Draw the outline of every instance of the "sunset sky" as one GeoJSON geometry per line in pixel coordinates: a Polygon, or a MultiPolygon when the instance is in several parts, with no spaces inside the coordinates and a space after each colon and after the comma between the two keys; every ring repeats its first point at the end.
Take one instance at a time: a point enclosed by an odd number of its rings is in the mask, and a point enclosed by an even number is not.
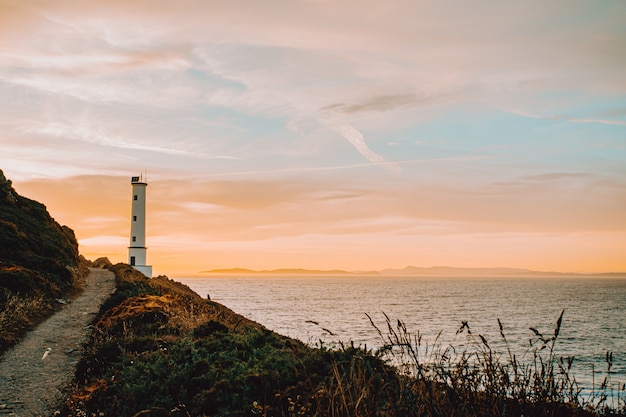
{"type": "Polygon", "coordinates": [[[19,193],[45,203],[54,219],[75,229],[83,255],[91,259],[106,255],[113,262],[127,261],[130,224],[131,176],[148,173],[147,257],[155,273],[184,278],[208,269],[238,267],[257,269],[290,268],[367,270],[407,266],[509,267],[580,272],[626,271],[626,1],[538,1],[300,0],[0,1],[0,167],[19,193]]]}

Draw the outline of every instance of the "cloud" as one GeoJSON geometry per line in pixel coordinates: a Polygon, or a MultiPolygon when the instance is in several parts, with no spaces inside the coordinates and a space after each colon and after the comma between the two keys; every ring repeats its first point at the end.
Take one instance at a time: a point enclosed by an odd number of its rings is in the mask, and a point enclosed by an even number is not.
{"type": "Polygon", "coordinates": [[[2,54],[6,66],[15,68],[30,69],[37,68],[38,72],[49,71],[55,71],[59,75],[78,75],[109,74],[117,72],[146,69],[153,71],[157,69],[166,70],[184,70],[189,68],[189,64],[180,54],[167,51],[121,51],[117,50],[107,51],[89,51],[78,54],[71,52],[50,52],[45,50],[37,55],[23,52],[11,51],[2,54]]]}
{"type": "Polygon", "coordinates": [[[597,123],[611,125],[615,125],[626,126],[626,121],[616,120],[605,119],[585,118],[566,118],[566,120],[576,123],[597,123]]]}
{"type": "Polygon", "coordinates": [[[348,105],[344,103],[332,104],[323,108],[322,110],[333,110],[345,113],[353,113],[367,111],[373,111],[384,112],[399,107],[412,106],[420,104],[418,103],[429,101],[424,98],[420,98],[413,94],[402,94],[400,95],[385,95],[372,97],[361,103],[348,105]]]}
{"type": "MultiPolygon", "coordinates": [[[[350,114],[364,112],[383,112],[392,111],[401,108],[410,108],[437,105],[452,98],[451,94],[441,91],[436,95],[433,93],[423,92],[419,94],[415,93],[390,94],[374,95],[361,100],[356,100],[350,104],[344,103],[339,103],[331,104],[322,108],[323,111],[336,111],[341,113],[350,114]]],[[[465,93],[458,90],[456,99],[461,98],[465,93]]]]}
{"type": "Polygon", "coordinates": [[[398,164],[386,160],[385,158],[371,150],[365,142],[363,135],[355,128],[348,125],[343,125],[338,128],[342,136],[351,144],[356,148],[358,152],[368,160],[376,165],[380,165],[395,172],[399,172],[400,168],[398,164]]]}
{"type": "Polygon", "coordinates": [[[21,131],[30,133],[34,133],[52,137],[72,140],[114,148],[155,152],[168,155],[183,156],[188,158],[205,159],[209,160],[218,159],[242,159],[237,157],[224,155],[214,155],[197,152],[187,151],[170,147],[160,146],[141,143],[144,141],[130,138],[124,138],[110,134],[101,129],[78,125],[71,125],[59,122],[52,122],[41,126],[22,126],[21,131]]]}
{"type": "Polygon", "coordinates": [[[591,118],[583,118],[573,117],[565,115],[543,115],[537,114],[523,110],[507,110],[511,113],[519,116],[531,118],[536,119],[557,121],[561,120],[574,123],[594,123],[610,125],[626,126],[626,121],[620,120],[603,119],[591,118]]]}
{"type": "Polygon", "coordinates": [[[578,173],[556,172],[552,172],[554,173],[549,173],[533,175],[525,177],[524,179],[530,181],[548,181],[571,180],[583,180],[593,178],[593,175],[586,173],[578,173]]]}

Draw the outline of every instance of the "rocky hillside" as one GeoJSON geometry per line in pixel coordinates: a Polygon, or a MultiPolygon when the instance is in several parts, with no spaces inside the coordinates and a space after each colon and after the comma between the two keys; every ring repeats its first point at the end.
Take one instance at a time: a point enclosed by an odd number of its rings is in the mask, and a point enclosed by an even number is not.
{"type": "Polygon", "coordinates": [[[58,301],[68,296],[76,289],[80,280],[82,270],[77,241],[73,231],[68,227],[59,225],[50,215],[43,204],[19,195],[0,169],[0,353],[15,344],[21,335],[51,313],[62,304],[58,301]]]}

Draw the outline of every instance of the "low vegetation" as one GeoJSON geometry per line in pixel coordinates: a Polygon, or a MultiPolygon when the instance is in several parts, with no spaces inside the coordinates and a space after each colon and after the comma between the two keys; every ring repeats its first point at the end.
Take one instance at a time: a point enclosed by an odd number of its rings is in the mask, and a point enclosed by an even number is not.
{"type": "Polygon", "coordinates": [[[570,363],[557,357],[555,349],[561,321],[550,338],[536,331],[536,355],[534,364],[519,364],[513,354],[495,352],[483,337],[473,335],[466,322],[458,330],[467,334],[471,343],[461,351],[423,346],[421,338],[412,336],[401,322],[387,321],[387,328],[380,332],[384,347],[374,351],[348,344],[329,348],[322,345],[315,348],[274,333],[218,304],[202,298],[187,287],[164,277],[149,279],[125,264],[112,266],[116,275],[118,288],[95,321],[93,335],[77,371],[75,387],[62,414],[66,416],[244,416],[255,415],[281,417],[304,416],[518,416],[527,415],[574,416],[625,415],[624,392],[611,394],[606,388],[599,388],[594,398],[584,399],[568,371],[570,363]]]}
{"type": "Polygon", "coordinates": [[[79,255],[77,242],[72,230],[67,227],[59,225],[49,214],[44,205],[19,195],[13,188],[10,182],[0,170],[0,354],[16,343],[23,334],[62,305],[61,300],[72,295],[80,286],[81,279],[86,273],[86,263],[79,255]]]}

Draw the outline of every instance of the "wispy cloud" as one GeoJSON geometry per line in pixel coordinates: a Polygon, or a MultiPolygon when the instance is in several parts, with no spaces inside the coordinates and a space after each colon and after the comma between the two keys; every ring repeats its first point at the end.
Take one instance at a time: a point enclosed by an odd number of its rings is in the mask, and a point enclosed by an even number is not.
{"type": "Polygon", "coordinates": [[[427,96],[420,96],[413,94],[401,94],[397,95],[385,95],[372,97],[360,103],[347,104],[343,103],[332,104],[325,107],[321,110],[331,110],[351,114],[349,113],[354,113],[370,111],[382,112],[392,110],[398,107],[402,107],[422,105],[433,101],[433,99],[427,96]]]}
{"type": "Polygon", "coordinates": [[[610,125],[626,126],[626,121],[620,120],[609,119],[587,118],[572,117],[567,115],[559,114],[561,115],[543,115],[530,112],[523,110],[509,110],[510,113],[515,114],[519,116],[542,120],[565,121],[575,123],[594,123],[610,125]]]}
{"type": "Polygon", "coordinates": [[[190,158],[205,159],[209,160],[218,159],[243,159],[238,157],[225,155],[214,155],[197,152],[188,151],[169,147],[146,144],[141,140],[134,140],[112,135],[106,132],[101,129],[78,125],[72,125],[60,122],[53,122],[43,125],[34,125],[31,123],[23,124],[19,131],[29,133],[33,133],[58,138],[71,140],[113,148],[146,151],[154,152],[169,155],[182,156],[190,158]]]}
{"type": "Polygon", "coordinates": [[[400,172],[400,167],[394,163],[390,163],[385,158],[371,150],[366,143],[363,135],[354,127],[347,125],[343,125],[338,128],[341,134],[348,142],[354,146],[361,155],[371,162],[392,170],[396,172],[400,172]]]}
{"type": "Polygon", "coordinates": [[[574,180],[594,178],[592,177],[594,176],[587,173],[579,173],[557,172],[553,172],[551,173],[539,174],[525,177],[524,179],[530,181],[549,181],[570,180],[574,180]]]}

